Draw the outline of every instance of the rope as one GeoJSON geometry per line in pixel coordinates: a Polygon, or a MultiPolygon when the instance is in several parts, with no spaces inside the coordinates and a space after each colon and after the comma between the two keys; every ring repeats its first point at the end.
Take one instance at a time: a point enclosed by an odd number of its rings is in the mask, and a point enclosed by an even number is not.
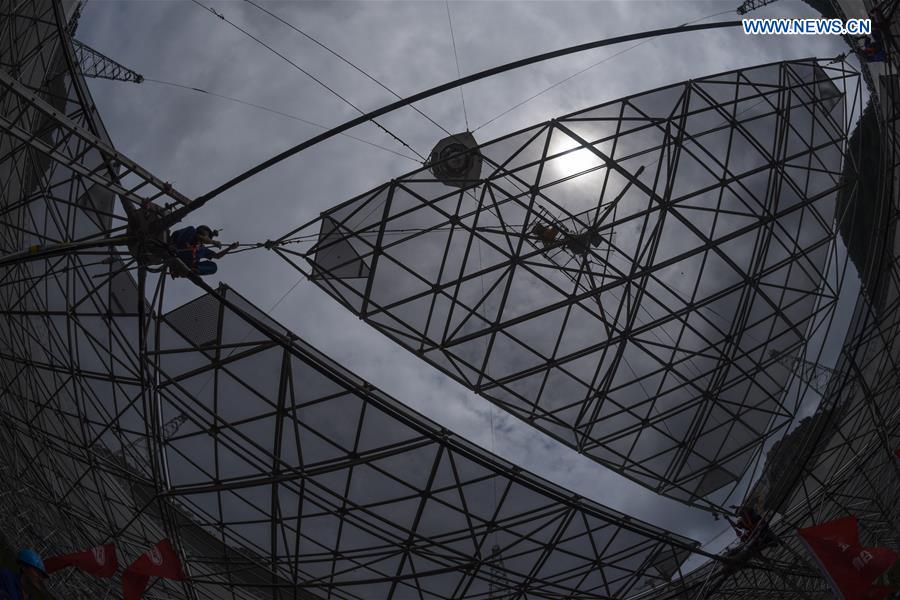
{"type": "MultiPolygon", "coordinates": [[[[330,129],[329,127],[300,117],[248,101],[195,87],[152,78],[145,78],[144,82],[150,82],[197,92],[212,96],[264,111],[287,118],[324,130],[330,129]]],[[[417,159],[367,140],[345,133],[340,134],[340,135],[385,151],[418,163],[417,159]]]]}
{"type": "MultiPolygon", "coordinates": [[[[450,11],[449,0],[445,0],[446,9],[450,33],[451,40],[456,66],[458,79],[462,79],[456,43],[453,28],[451,15],[450,11]]],[[[467,132],[469,129],[469,125],[464,94],[464,86],[460,84],[459,88],[466,127],[467,132]]]]}
{"type": "MultiPolygon", "coordinates": [[[[366,113],[338,92],[329,86],[320,79],[251,33],[244,29],[210,7],[207,7],[198,0],[190,0],[195,4],[227,23],[268,50],[311,79],[362,115],[366,113]]],[[[367,119],[409,150],[415,154],[424,162],[426,158],[420,154],[407,143],[395,134],[382,125],[374,118],[367,119]]]]}
{"type": "MultiPolygon", "coordinates": [[[[251,250],[264,248],[269,250],[279,247],[303,243],[318,239],[321,235],[318,233],[312,233],[293,237],[274,240],[268,240],[264,242],[242,243],[236,244],[239,249],[229,253],[234,254],[251,250]]],[[[381,234],[386,236],[391,235],[403,235],[411,233],[416,233],[440,231],[450,231],[454,228],[448,225],[447,227],[427,228],[415,228],[385,229],[381,234]]],[[[379,231],[373,231],[369,232],[361,232],[342,236],[344,240],[356,236],[360,237],[365,236],[375,236],[379,235],[379,231]]],[[[477,229],[480,231],[493,231],[502,232],[503,228],[497,228],[486,227],[477,229]]],[[[522,227],[518,226],[510,225],[507,227],[522,227]]]]}
{"type": "MultiPolygon", "coordinates": [[[[402,97],[389,87],[357,65],[339,53],[312,36],[291,23],[287,21],[251,0],[243,0],[280,22],[316,44],[375,83],[398,99],[402,99],[402,97]]],[[[452,135],[449,131],[424,112],[412,105],[409,105],[412,109],[441,130],[448,135],[452,135]]]]}
{"type": "MultiPolygon", "coordinates": [[[[652,37],[640,41],[578,71],[553,84],[509,108],[498,115],[475,128],[472,133],[474,133],[549,91],[588,71],[646,43],[654,41],[658,37],[652,37]]],[[[687,26],[713,17],[731,13],[731,10],[727,10],[705,16],[695,20],[683,24],[680,26],[687,26]]]]}

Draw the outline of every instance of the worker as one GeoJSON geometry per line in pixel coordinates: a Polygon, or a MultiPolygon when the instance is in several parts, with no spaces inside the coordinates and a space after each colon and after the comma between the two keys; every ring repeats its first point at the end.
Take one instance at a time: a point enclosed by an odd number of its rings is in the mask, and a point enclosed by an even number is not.
{"type": "Polygon", "coordinates": [[[872,32],[875,40],[883,49],[885,46],[884,41],[892,41],[891,24],[896,6],[894,6],[888,16],[884,14],[880,7],[874,7],[869,16],[871,20],[872,32]]]}
{"type": "Polygon", "coordinates": [[[864,35],[857,38],[857,44],[862,41],[862,46],[857,49],[867,62],[885,62],[887,59],[887,48],[885,41],[891,37],[889,22],[885,21],[882,12],[876,9],[870,17],[872,24],[872,35],[864,35]]]}
{"type": "Polygon", "coordinates": [[[737,518],[737,521],[728,520],[742,542],[747,542],[750,538],[762,519],[758,512],[749,505],[738,506],[732,505],[735,510],[734,514],[737,518]]]}
{"type": "Polygon", "coordinates": [[[876,36],[865,36],[863,39],[863,43],[862,54],[867,62],[884,62],[886,59],[886,54],[879,35],[876,32],[876,36]]]}
{"type": "Polygon", "coordinates": [[[751,505],[744,505],[742,506],[731,506],[736,509],[735,515],[739,519],[735,522],[731,523],[738,536],[743,543],[753,542],[757,546],[761,548],[767,547],[777,542],[766,521],[751,505]]]}
{"type": "Polygon", "coordinates": [[[557,237],[559,234],[559,230],[553,225],[544,225],[540,223],[537,223],[532,227],[531,232],[543,245],[546,248],[552,245],[557,241],[557,237]]]}
{"type": "Polygon", "coordinates": [[[43,590],[43,581],[47,576],[42,559],[34,549],[24,548],[18,552],[16,560],[19,568],[18,574],[0,567],[0,600],[28,600],[35,597],[43,590]]]}
{"type": "MultiPolygon", "coordinates": [[[[240,245],[236,242],[219,252],[214,252],[206,246],[210,245],[221,249],[223,243],[214,239],[219,232],[203,224],[195,228],[190,226],[171,233],[169,238],[175,245],[177,257],[194,273],[202,276],[211,275],[217,271],[217,265],[208,259],[220,259],[240,245]]],[[[182,275],[173,271],[173,278],[182,275]]]]}
{"type": "Polygon", "coordinates": [[[598,247],[603,240],[602,236],[598,233],[587,230],[579,234],[570,236],[566,243],[566,248],[574,254],[584,256],[589,253],[591,247],[598,247]]]}
{"type": "Polygon", "coordinates": [[[545,249],[563,241],[563,246],[570,252],[576,255],[585,256],[589,253],[591,248],[599,246],[603,240],[602,236],[598,233],[589,229],[577,234],[570,233],[564,226],[546,225],[537,222],[531,229],[532,235],[541,242],[545,249]]]}

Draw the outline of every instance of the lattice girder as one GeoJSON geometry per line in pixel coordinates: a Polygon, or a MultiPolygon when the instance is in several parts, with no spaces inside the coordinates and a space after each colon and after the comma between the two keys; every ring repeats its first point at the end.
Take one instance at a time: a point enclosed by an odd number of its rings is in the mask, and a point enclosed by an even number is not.
{"type": "MultiPolygon", "coordinates": [[[[506,596],[513,598],[627,597],[640,581],[667,582],[693,549],[692,543],[581,499],[494,457],[421,417],[344,370],[290,334],[230,289],[218,290],[238,311],[209,294],[165,315],[161,332],[160,391],[164,418],[184,413],[190,418],[165,445],[170,487],[165,494],[191,514],[191,525],[222,533],[224,544],[243,547],[276,573],[275,587],[299,586],[313,593],[345,598],[487,598],[501,570],[506,596]],[[263,322],[273,335],[252,326],[263,322]]],[[[212,557],[193,556],[189,547],[188,561],[211,565],[212,557]]]]}
{"type": "MultiPolygon", "coordinates": [[[[376,328],[454,378],[529,423],[592,458],[660,492],[698,503],[717,490],[732,488],[763,439],[789,420],[797,406],[782,394],[790,373],[765,353],[796,354],[812,321],[833,310],[837,291],[824,274],[834,251],[834,198],[838,189],[848,126],[844,87],[852,93],[859,78],[843,64],[835,68],[809,60],[774,64],[699,79],[584,110],[482,145],[484,181],[456,192],[435,181],[426,170],[404,176],[322,214],[319,240],[306,252],[281,251],[282,256],[308,271],[319,286],[376,328]],[[557,231],[546,239],[535,233],[535,225],[557,231]]],[[[299,230],[280,238],[289,242],[299,230]]]]}

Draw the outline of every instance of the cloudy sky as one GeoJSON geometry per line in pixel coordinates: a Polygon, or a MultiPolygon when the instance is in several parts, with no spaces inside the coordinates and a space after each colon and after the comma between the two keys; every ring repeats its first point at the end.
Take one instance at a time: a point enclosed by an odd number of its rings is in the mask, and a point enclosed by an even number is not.
{"type": "MultiPolygon", "coordinates": [[[[116,147],[189,196],[200,195],[233,176],[322,130],[299,119],[331,127],[360,114],[302,71],[313,75],[365,112],[395,100],[394,96],[305,37],[247,2],[90,0],[75,37],[149,78],[142,84],[90,80],[94,98],[116,147]],[[296,117],[292,118],[168,84],[184,85],[239,99],[296,117]],[[210,7],[284,55],[284,59],[202,7],[210,7]]],[[[499,411],[404,351],[345,311],[309,282],[303,282],[277,257],[263,250],[242,253],[222,262],[211,283],[223,280],[327,354],[418,411],[500,455],[600,503],[706,542],[715,538],[726,528],[707,514],[660,497],[582,457],[499,411]]],[[[635,92],[717,72],[790,58],[835,56],[845,50],[839,38],[804,36],[772,38],[744,35],[734,28],[671,37],[596,50],[523,69],[464,87],[465,110],[458,90],[418,104],[419,109],[451,131],[474,130],[481,141],[566,113],[635,92]],[[597,65],[498,119],[501,112],[595,63],[597,65]]],[[[419,166],[412,151],[369,123],[351,133],[391,152],[343,136],[326,142],[263,173],[214,200],[191,220],[221,228],[223,241],[258,242],[281,235],[332,206],[419,166]]],[[[737,1],[665,1],[613,2],[449,2],[460,72],[464,75],[541,52],[613,36],[696,21],[733,19],[737,1]]],[[[263,2],[262,6],[347,58],[398,94],[405,96],[458,77],[448,22],[448,5],[439,1],[346,1],[263,2]]],[[[427,155],[443,132],[413,111],[405,108],[382,119],[383,124],[421,155],[427,155]]],[[[801,1],[782,0],[753,16],[796,17],[815,16],[801,1]]],[[[172,307],[198,294],[189,282],[166,286],[172,307]]],[[[724,534],[711,547],[730,541],[724,534]]]]}

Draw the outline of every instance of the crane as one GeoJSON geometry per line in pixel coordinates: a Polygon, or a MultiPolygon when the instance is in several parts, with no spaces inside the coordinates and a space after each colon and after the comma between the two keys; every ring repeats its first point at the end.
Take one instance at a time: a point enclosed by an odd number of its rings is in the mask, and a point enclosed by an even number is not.
{"type": "Polygon", "coordinates": [[[144,77],[84,43],[74,38],[83,11],[88,0],[79,0],[66,29],[71,39],[76,61],[79,65],[84,76],[89,77],[139,83],[143,83],[144,77]]]}
{"type": "Polygon", "coordinates": [[[738,7],[737,12],[738,14],[743,15],[755,9],[763,7],[776,1],[777,0],[746,0],[738,7]]]}
{"type": "Polygon", "coordinates": [[[138,83],[143,82],[144,77],[78,40],[72,39],[73,46],[76,60],[81,68],[82,73],[87,77],[99,78],[138,83]]]}

